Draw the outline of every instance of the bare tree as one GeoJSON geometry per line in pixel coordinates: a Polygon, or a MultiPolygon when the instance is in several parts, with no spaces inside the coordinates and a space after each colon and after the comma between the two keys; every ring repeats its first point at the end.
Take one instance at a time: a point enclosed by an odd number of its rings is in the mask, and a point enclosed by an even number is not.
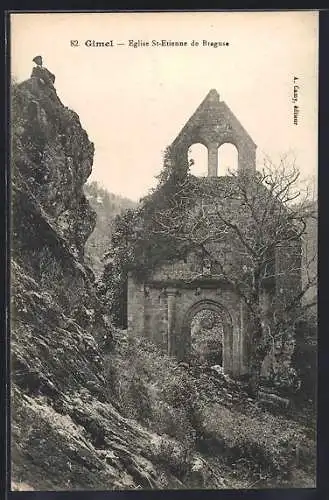
{"type": "MultiPolygon", "coordinates": [[[[258,387],[261,364],[275,341],[283,342],[291,337],[296,323],[305,312],[305,308],[313,306],[316,300],[302,307],[302,300],[311,288],[316,286],[317,274],[311,271],[316,255],[307,255],[306,259],[301,260],[302,240],[307,230],[307,220],[317,217],[315,206],[310,201],[308,191],[300,189],[300,173],[294,162],[288,165],[287,158],[283,158],[278,166],[273,165],[270,160],[266,160],[263,169],[254,173],[232,173],[228,176],[215,179],[197,179],[189,174],[176,177],[174,189],[168,192],[164,189],[165,203],[153,204],[152,210],[145,208],[148,215],[148,237],[171,239],[178,248],[199,253],[210,263],[211,275],[225,280],[242,300],[247,309],[251,327],[251,386],[255,391],[258,387]],[[303,271],[303,283],[301,279],[302,264],[308,266],[303,271]]],[[[161,186],[170,184],[170,173],[161,186]]],[[[151,201],[147,198],[144,207],[151,201]]],[[[310,249],[303,246],[304,251],[310,249]]]]}

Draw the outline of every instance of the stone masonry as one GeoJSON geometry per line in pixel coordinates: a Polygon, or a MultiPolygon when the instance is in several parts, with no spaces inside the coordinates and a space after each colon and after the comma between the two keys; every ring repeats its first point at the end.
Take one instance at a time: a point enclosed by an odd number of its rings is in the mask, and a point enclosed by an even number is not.
{"type": "Polygon", "coordinates": [[[191,145],[198,143],[204,144],[208,151],[208,177],[217,177],[218,173],[218,150],[220,146],[226,143],[232,144],[237,147],[238,155],[238,170],[253,171],[256,167],[256,145],[229,108],[224,101],[220,101],[217,91],[213,89],[208,94],[192,116],[188,121],[172,144],[173,147],[179,147],[186,151],[186,156],[191,145]]]}
{"type": "MultiPolygon", "coordinates": [[[[191,342],[191,323],[195,315],[203,309],[210,309],[220,315],[223,327],[223,371],[236,378],[248,374],[249,364],[250,329],[247,312],[243,302],[226,282],[213,272],[196,252],[192,251],[184,260],[163,264],[152,270],[147,282],[141,283],[134,280],[131,273],[128,278],[128,330],[137,335],[148,337],[170,354],[181,360],[188,359],[191,342]]],[[[218,177],[217,149],[224,143],[233,143],[238,149],[238,170],[251,172],[256,170],[256,145],[225,103],[221,101],[216,90],[211,90],[184,127],[172,144],[172,147],[188,152],[189,147],[196,143],[203,143],[208,149],[208,177],[218,177]]],[[[264,290],[264,305],[269,300],[264,290]]],[[[285,286],[283,282],[279,282],[281,289],[285,286]]],[[[279,258],[278,265],[282,262],[279,258]]]]}

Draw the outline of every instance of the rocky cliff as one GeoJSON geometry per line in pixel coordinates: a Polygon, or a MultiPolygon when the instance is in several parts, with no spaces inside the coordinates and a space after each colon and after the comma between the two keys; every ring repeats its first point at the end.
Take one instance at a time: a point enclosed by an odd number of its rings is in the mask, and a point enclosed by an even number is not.
{"type": "Polygon", "coordinates": [[[80,122],[78,115],[62,104],[54,86],[55,77],[43,67],[34,68],[30,79],[12,87],[12,189],[11,332],[12,468],[13,489],[113,489],[161,486],[159,473],[152,464],[152,435],[121,416],[114,406],[103,367],[104,351],[111,346],[112,333],[102,306],[98,301],[94,288],[94,275],[84,263],[84,245],[95,225],[95,215],[82,190],[92,168],[94,148],[80,122]]]}
{"type": "Polygon", "coordinates": [[[12,213],[13,257],[18,266],[23,266],[41,285],[45,285],[65,312],[74,311],[73,317],[86,311],[84,303],[91,304],[93,274],[83,264],[84,246],[85,242],[93,230],[96,222],[96,215],[89,205],[83,192],[83,186],[91,172],[94,148],[81,126],[78,115],[64,106],[59,99],[51,81],[47,83],[32,71],[32,78],[13,88],[12,97],[12,213]]]}

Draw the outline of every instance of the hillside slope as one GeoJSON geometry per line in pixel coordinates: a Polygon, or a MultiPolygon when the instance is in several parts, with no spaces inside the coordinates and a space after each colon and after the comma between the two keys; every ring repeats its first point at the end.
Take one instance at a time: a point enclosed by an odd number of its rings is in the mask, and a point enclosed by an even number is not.
{"type": "Polygon", "coordinates": [[[137,204],[129,199],[109,192],[103,188],[95,181],[84,184],[84,190],[86,197],[97,216],[95,228],[87,240],[85,247],[85,257],[88,264],[93,270],[97,278],[101,277],[104,267],[103,256],[109,249],[111,242],[114,221],[116,216],[122,214],[125,210],[135,208],[137,204]]]}

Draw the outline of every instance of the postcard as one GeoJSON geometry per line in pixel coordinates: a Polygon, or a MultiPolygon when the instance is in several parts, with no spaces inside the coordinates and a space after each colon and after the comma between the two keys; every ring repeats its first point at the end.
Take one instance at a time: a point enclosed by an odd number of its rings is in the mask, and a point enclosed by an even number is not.
{"type": "Polygon", "coordinates": [[[11,337],[11,491],[124,490],[312,488],[316,486],[317,289],[318,15],[317,10],[260,12],[14,12],[10,13],[11,250],[10,255],[11,289],[10,314],[11,337]]]}

